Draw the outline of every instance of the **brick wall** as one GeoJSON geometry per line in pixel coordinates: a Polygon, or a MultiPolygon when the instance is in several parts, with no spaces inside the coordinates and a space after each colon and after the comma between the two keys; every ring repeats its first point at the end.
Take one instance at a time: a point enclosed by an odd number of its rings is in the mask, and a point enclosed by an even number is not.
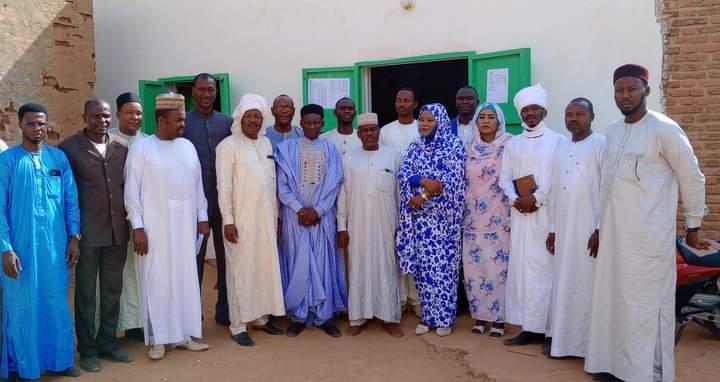
{"type": "Polygon", "coordinates": [[[0,138],[11,144],[18,140],[16,112],[20,105],[31,100],[43,103],[48,109],[50,117],[49,143],[54,144],[83,127],[81,116],[83,102],[94,95],[95,76],[94,29],[92,11],[92,0],[0,0],[0,35],[2,39],[0,46],[0,138]]]}
{"type": "MultiPolygon", "coordinates": [[[[696,152],[707,181],[707,204],[711,211],[703,226],[704,236],[719,239],[720,235],[720,0],[658,0],[658,12],[661,22],[664,46],[664,61],[662,85],[666,113],[680,124],[686,132],[696,152]]],[[[681,218],[678,226],[682,225],[681,218]]]]}

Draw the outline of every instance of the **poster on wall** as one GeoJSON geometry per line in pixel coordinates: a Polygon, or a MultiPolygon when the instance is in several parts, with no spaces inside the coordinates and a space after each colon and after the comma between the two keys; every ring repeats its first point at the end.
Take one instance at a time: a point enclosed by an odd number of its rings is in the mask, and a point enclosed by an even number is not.
{"type": "Polygon", "coordinates": [[[350,79],[346,78],[324,78],[320,79],[309,79],[308,84],[308,98],[310,103],[314,103],[320,105],[326,109],[334,109],[336,103],[341,97],[350,97],[350,79]]]}
{"type": "Polygon", "coordinates": [[[509,68],[501,68],[499,69],[489,69],[487,72],[487,102],[499,104],[503,104],[508,102],[509,78],[509,68]]]}

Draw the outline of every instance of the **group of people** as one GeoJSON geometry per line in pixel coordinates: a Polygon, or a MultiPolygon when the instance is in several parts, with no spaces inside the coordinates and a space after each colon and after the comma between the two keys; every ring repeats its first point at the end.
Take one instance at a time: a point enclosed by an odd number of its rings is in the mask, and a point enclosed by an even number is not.
{"type": "Polygon", "coordinates": [[[339,98],[334,110],[338,128],[323,134],[324,109],[312,103],[300,108],[300,127],[291,124],[296,113],[292,98],[280,94],[270,105],[259,95],[245,94],[230,117],[213,110],[218,85],[212,76],[202,72],[193,81],[194,110],[186,113],[184,96],[170,92],[156,97],[156,133],[146,137],[140,130],[143,112],[139,96],[127,92],[116,98],[118,127],[110,129],[112,116],[109,102],[90,99],[83,108],[86,127],[55,147],[44,145],[49,115],[42,105],[30,102],[17,110],[23,142],[0,154],[0,252],[2,256],[2,378],[35,379],[44,371],[76,376],[74,334],[83,370],[100,372],[100,358],[131,363],[131,355],[118,349],[116,331],[146,342],[150,359],[163,359],[167,347],[203,352],[200,290],[208,240],[212,233],[218,272],[215,322],[229,327],[231,339],[243,347],[256,344],[247,330],[297,337],[309,324],[336,338],[342,334],[334,322],[346,311],[350,327],[345,334],[357,336],[375,319],[393,337],[404,336],[399,324],[406,308],[420,317],[415,334],[450,335],[456,319],[458,286],[463,280],[476,334],[503,337],[506,323],[521,326],[520,334],[503,342],[509,347],[539,342],[548,357],[586,357],[586,370],[601,379],[673,381],[674,377],[674,239],[678,193],[683,197],[688,245],[702,247],[697,234],[705,213],[704,177],[686,135],[674,121],[647,108],[648,71],[639,65],[624,65],[614,72],[615,101],[623,116],[608,128],[607,138],[592,131],[594,109],[590,100],[576,97],[564,108],[569,140],[545,125],[549,96],[539,84],[517,92],[513,103],[523,122],[521,135],[509,135],[501,106],[478,101],[477,90],[466,85],[456,93],[457,118],[450,119],[446,107],[436,102],[419,107],[414,89],[402,87],[396,95],[397,120],[380,128],[376,113],[359,114],[351,98],[339,98]],[[75,331],[67,297],[71,267],[75,267],[75,331]],[[274,324],[276,316],[287,316],[291,323],[285,331],[274,324]]]}

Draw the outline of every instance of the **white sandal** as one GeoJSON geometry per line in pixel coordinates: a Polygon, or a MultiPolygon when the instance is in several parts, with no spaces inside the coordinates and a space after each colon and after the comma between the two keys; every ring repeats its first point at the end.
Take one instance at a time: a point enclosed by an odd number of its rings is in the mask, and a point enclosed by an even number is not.
{"type": "Polygon", "coordinates": [[[448,327],[440,327],[436,329],[436,333],[438,336],[443,337],[450,335],[452,332],[452,328],[448,327]]]}
{"type": "Polygon", "coordinates": [[[481,335],[485,334],[486,330],[487,330],[485,326],[483,325],[476,325],[472,327],[471,331],[474,333],[481,335]]]}
{"type": "Polygon", "coordinates": [[[428,333],[430,329],[429,328],[429,327],[423,324],[418,324],[416,327],[415,331],[416,335],[422,335],[428,333]]]}
{"type": "Polygon", "coordinates": [[[500,337],[504,336],[504,328],[501,328],[491,327],[489,332],[489,336],[494,337],[500,337]],[[493,334],[497,334],[497,336],[493,336],[493,334]]]}

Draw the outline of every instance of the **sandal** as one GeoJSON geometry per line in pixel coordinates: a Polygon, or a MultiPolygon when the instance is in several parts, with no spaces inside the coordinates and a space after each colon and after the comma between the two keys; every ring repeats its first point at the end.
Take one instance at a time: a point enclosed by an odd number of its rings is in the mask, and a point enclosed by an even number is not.
{"type": "Polygon", "coordinates": [[[416,327],[415,331],[416,335],[422,335],[428,333],[430,329],[429,327],[423,324],[418,324],[416,327]]]}
{"type": "Polygon", "coordinates": [[[491,337],[498,338],[504,336],[504,328],[491,327],[490,329],[489,336],[491,337]]]}
{"type": "Polygon", "coordinates": [[[471,332],[474,333],[481,335],[483,335],[486,331],[487,330],[485,326],[483,325],[476,325],[472,327],[471,332]]]}

